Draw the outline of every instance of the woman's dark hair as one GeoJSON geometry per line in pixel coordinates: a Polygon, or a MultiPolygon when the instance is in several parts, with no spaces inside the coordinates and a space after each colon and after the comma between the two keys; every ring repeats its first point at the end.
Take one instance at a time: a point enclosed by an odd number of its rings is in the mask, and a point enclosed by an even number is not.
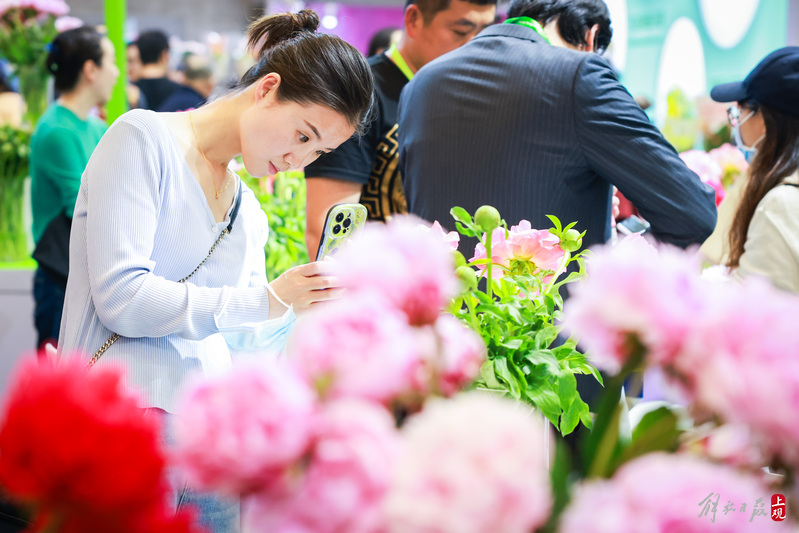
{"type": "Polygon", "coordinates": [[[358,50],[337,36],[315,33],[319,23],[318,15],[312,10],[303,10],[297,13],[286,13],[267,16],[253,22],[248,29],[249,46],[258,52],[259,61],[248,70],[236,86],[237,90],[251,86],[268,73],[274,72],[280,75],[281,81],[277,94],[278,101],[290,101],[302,104],[317,104],[326,106],[343,115],[358,133],[362,133],[368,119],[373,99],[373,78],[368,63],[358,50]]]}
{"type": "Polygon", "coordinates": [[[56,90],[61,93],[73,90],[77,85],[81,73],[86,62],[91,60],[98,66],[102,66],[102,59],[103,53],[101,45],[103,37],[97,30],[88,25],[60,33],[53,41],[47,60],[47,68],[54,76],[56,90]]]}
{"type": "MultiPolygon", "coordinates": [[[[727,267],[737,267],[743,253],[749,227],[757,206],[767,193],[778,185],[787,177],[799,170],[799,118],[795,118],[765,107],[759,106],[765,125],[766,135],[749,168],[749,179],[733,221],[729,236],[730,253],[727,267]]],[[[758,108],[750,102],[744,105],[754,112],[758,108]]]]}
{"type": "Polygon", "coordinates": [[[525,16],[535,19],[543,26],[556,19],[558,31],[563,40],[574,46],[593,44],[594,50],[598,53],[604,52],[610,44],[612,36],[612,30],[609,10],[603,0],[514,0],[508,11],[508,17],[518,17],[525,16]],[[585,43],[585,32],[595,25],[600,25],[594,43],[585,43]]]}

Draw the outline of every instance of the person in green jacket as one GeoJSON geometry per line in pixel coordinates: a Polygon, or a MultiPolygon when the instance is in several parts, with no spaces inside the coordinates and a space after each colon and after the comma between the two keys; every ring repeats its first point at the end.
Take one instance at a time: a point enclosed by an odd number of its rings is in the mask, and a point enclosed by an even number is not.
{"type": "MultiPolygon", "coordinates": [[[[37,125],[31,143],[30,170],[34,242],[38,244],[49,224],[63,213],[71,219],[83,171],[94,149],[107,128],[106,124],[89,113],[108,101],[119,74],[115,61],[115,51],[112,42],[92,27],[86,26],[60,33],[52,43],[46,64],[54,77],[55,89],[59,96],[43,115],[37,125]]],[[[64,300],[64,285],[39,267],[34,276],[35,319],[39,347],[49,340],[57,340],[64,300]]]]}

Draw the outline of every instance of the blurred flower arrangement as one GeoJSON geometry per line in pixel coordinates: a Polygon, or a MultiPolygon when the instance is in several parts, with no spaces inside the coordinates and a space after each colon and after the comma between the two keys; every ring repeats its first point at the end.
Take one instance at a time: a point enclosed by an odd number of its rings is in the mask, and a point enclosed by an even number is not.
{"type": "Polygon", "coordinates": [[[254,192],[269,220],[270,234],[265,248],[266,254],[266,272],[268,280],[274,279],[290,268],[309,261],[305,239],[306,186],[302,170],[285,172],[262,178],[256,178],[250,175],[240,160],[232,160],[231,167],[254,192]]]}
{"type": "Polygon", "coordinates": [[[67,14],[70,9],[63,0],[1,0],[0,5],[0,54],[9,61],[20,84],[20,91],[26,102],[25,120],[32,129],[46,108],[47,84],[49,76],[46,66],[49,45],[57,34],[56,19],[67,14]]]}
{"type": "Polygon", "coordinates": [[[108,531],[111,523],[114,531],[122,533],[190,533],[190,516],[183,512],[177,515],[165,505],[166,486],[163,472],[166,464],[160,448],[155,417],[145,417],[137,398],[123,389],[119,370],[98,369],[87,373],[83,364],[72,362],[62,363],[56,368],[30,357],[20,365],[5,403],[0,431],[0,484],[4,493],[23,508],[31,520],[30,532],[88,533],[108,531]]]}
{"type": "Polygon", "coordinates": [[[24,259],[27,255],[27,233],[23,218],[23,199],[24,182],[28,174],[31,134],[26,130],[19,130],[7,125],[0,127],[0,261],[15,261],[24,259]]]}
{"type": "Polygon", "coordinates": [[[700,150],[690,150],[680,153],[680,157],[692,171],[696,173],[703,182],[713,187],[715,194],[716,205],[718,206],[726,196],[726,191],[736,180],[740,176],[746,173],[748,165],[740,151],[730,144],[724,144],[708,152],[700,150]]]}
{"type": "MultiPolygon", "coordinates": [[[[794,416],[799,396],[799,331],[794,325],[799,299],[755,280],[740,285],[703,279],[694,258],[672,248],[655,249],[638,236],[594,251],[563,309],[565,326],[581,339],[591,362],[609,374],[591,432],[581,432],[576,448],[552,438],[552,428],[509,394],[465,392],[486,362],[486,348],[479,335],[443,310],[451,299],[480,292],[501,303],[505,290],[538,306],[579,247],[580,234],[555,222],[554,232],[539,232],[522,223],[506,232],[495,209],[480,209],[474,219],[455,209],[462,231],[480,235],[485,257],[456,269],[452,235],[405,217],[367,228],[329,264],[347,291],[341,299],[300,317],[284,358],[262,353],[241,361],[224,375],[195,381],[185,390],[175,417],[176,448],[170,457],[195,486],[243,497],[245,531],[337,533],[675,533],[796,531],[799,431],[794,416]],[[669,405],[648,411],[626,437],[622,430],[621,388],[631,371],[658,366],[689,401],[690,419],[669,405]],[[463,269],[477,267],[486,277],[486,290],[477,291],[463,269]],[[514,277],[534,277],[519,285],[514,277]]],[[[117,507],[124,499],[144,518],[160,516],[152,502],[158,461],[151,458],[152,436],[145,419],[130,417],[132,401],[118,391],[118,376],[98,369],[87,374],[80,368],[36,369],[28,365],[16,379],[0,431],[0,484],[20,501],[33,504],[54,531],[106,531],[101,512],[118,510],[117,531],[179,531],[181,518],[162,526],[124,526],[133,513],[117,507]]]]}
{"type": "MultiPolygon", "coordinates": [[[[601,383],[601,376],[577,349],[574,340],[558,341],[562,327],[557,324],[563,305],[561,287],[577,280],[584,274],[585,266],[582,252],[578,253],[583,235],[570,224],[563,228],[556,217],[549,217],[555,226],[547,230],[532,229],[530,222],[525,220],[508,229],[495,208],[483,205],[475,214],[474,219],[462,208],[451,209],[460,234],[480,239],[468,264],[456,251],[458,264],[457,272],[466,290],[451,304],[450,311],[480,333],[488,348],[488,357],[477,382],[478,387],[505,393],[516,399],[529,403],[542,412],[563,435],[571,433],[581,421],[589,428],[592,424],[588,406],[578,395],[575,374],[593,374],[601,383]],[[478,276],[485,277],[485,289],[480,288],[478,276]]],[[[455,250],[458,241],[450,238],[455,250]]]]}

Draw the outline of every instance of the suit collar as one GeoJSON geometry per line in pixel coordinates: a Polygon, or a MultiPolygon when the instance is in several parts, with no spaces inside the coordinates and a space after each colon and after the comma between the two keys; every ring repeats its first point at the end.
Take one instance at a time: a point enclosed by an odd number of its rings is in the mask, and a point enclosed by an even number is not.
{"type": "Polygon", "coordinates": [[[537,33],[533,30],[516,24],[509,24],[499,23],[488,27],[478,34],[475,39],[486,37],[499,36],[512,37],[539,43],[547,44],[545,40],[537,33]]]}

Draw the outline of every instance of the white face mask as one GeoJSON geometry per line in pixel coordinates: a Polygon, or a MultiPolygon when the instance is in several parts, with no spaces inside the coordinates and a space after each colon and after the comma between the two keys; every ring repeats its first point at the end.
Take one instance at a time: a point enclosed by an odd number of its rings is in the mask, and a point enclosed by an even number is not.
{"type": "Polygon", "coordinates": [[[758,139],[754,142],[752,146],[748,146],[743,142],[740,131],[740,127],[755,114],[755,111],[750,111],[749,114],[739,121],[737,126],[732,127],[732,135],[736,145],[743,155],[747,163],[751,163],[757,151],[757,146],[765,137],[765,133],[758,139]]]}

